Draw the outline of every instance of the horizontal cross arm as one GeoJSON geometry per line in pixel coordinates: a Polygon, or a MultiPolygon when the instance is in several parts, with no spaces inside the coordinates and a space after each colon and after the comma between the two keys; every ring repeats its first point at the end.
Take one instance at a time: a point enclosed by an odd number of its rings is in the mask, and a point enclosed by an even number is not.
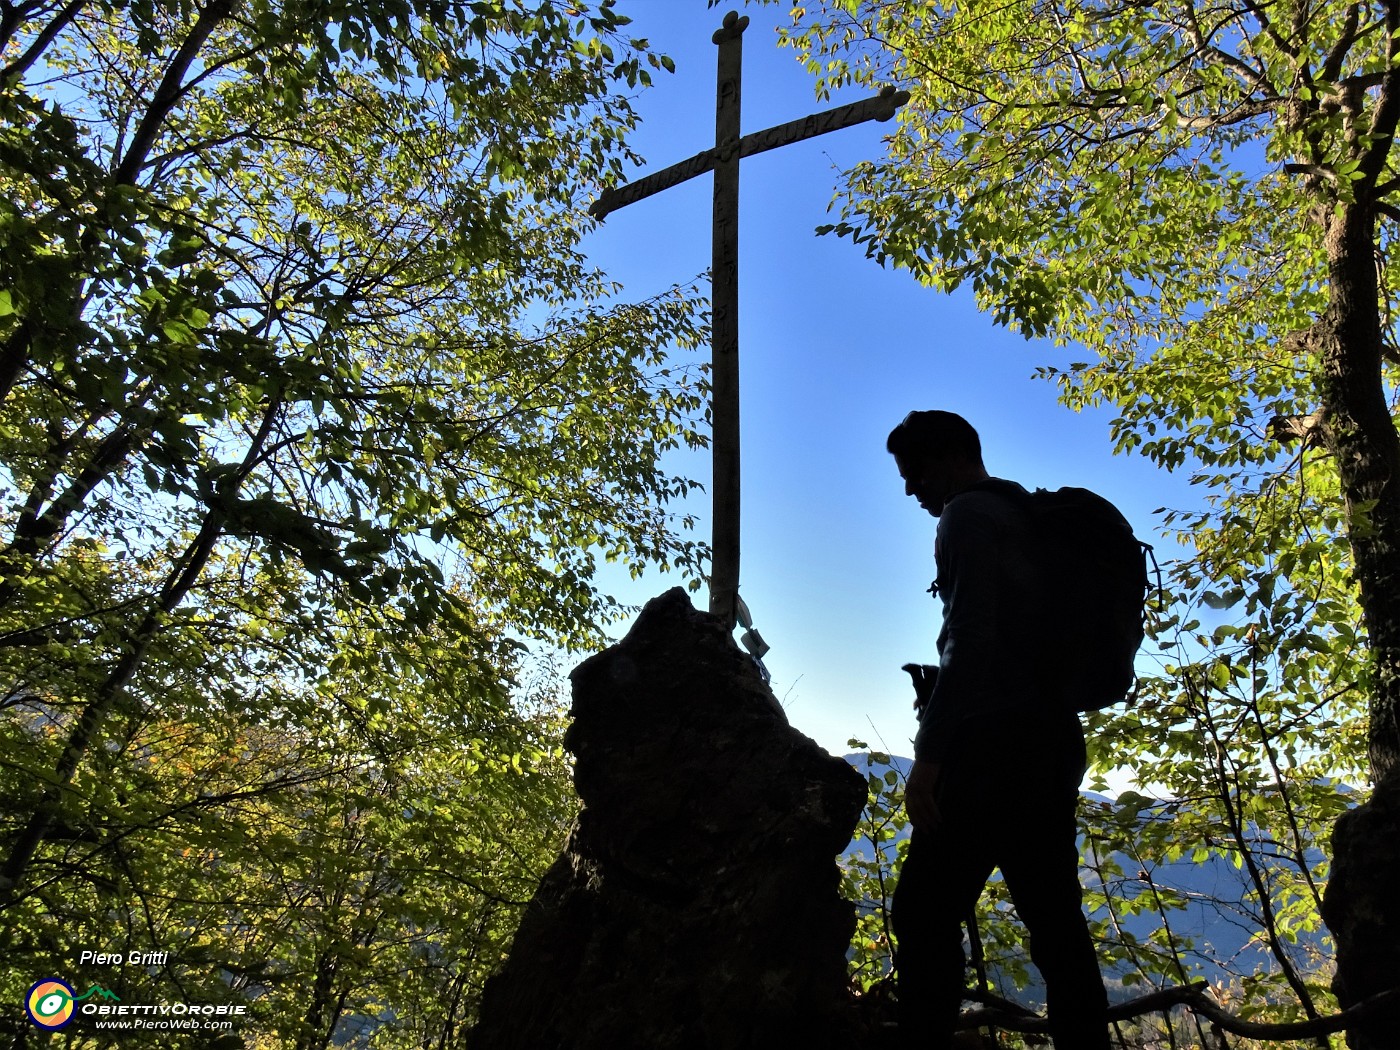
{"type": "MultiPolygon", "coordinates": [[[[746,157],[829,132],[872,120],[887,121],[910,97],[909,92],[886,87],[876,96],[818,113],[742,137],[738,143],[739,157],[746,157]]],[[[712,170],[719,152],[716,147],[701,152],[686,160],[621,186],[604,190],[588,211],[595,218],[601,220],[614,211],[712,170]]]]}
{"type": "Polygon", "coordinates": [[[650,196],[709,171],[713,168],[716,150],[712,148],[701,152],[686,160],[621,186],[604,190],[588,210],[594,218],[601,220],[613,211],[650,196]]]}
{"type": "Polygon", "coordinates": [[[883,122],[893,117],[899,107],[910,99],[909,92],[886,87],[876,96],[814,114],[743,137],[740,142],[740,157],[746,157],[819,135],[872,120],[883,122]]]}

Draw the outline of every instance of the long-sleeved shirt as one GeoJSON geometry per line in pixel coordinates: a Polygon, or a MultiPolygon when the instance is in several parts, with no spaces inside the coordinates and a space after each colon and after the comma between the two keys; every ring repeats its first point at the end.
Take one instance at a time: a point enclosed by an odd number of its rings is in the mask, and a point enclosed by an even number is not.
{"type": "Polygon", "coordinates": [[[1012,715],[1034,703],[1038,692],[1035,661],[1029,658],[1025,633],[1033,619],[1034,567],[1031,560],[1030,520],[1021,502],[1026,491],[1014,482],[994,478],[949,500],[941,515],[936,536],[937,591],[943,605],[943,621],[937,642],[940,659],[937,681],[914,741],[915,757],[941,763],[955,744],[959,725],[969,717],[1012,715]]]}

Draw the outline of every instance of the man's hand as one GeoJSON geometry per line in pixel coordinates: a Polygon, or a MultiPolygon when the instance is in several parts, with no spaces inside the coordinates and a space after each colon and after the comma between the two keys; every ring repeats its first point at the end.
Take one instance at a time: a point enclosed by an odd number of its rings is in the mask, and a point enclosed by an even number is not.
{"type": "Polygon", "coordinates": [[[917,830],[934,831],[943,821],[937,803],[937,791],[941,770],[939,764],[916,760],[905,782],[905,806],[910,821],[917,830]]]}
{"type": "Polygon", "coordinates": [[[923,665],[912,663],[905,663],[901,668],[911,676],[916,695],[913,707],[921,720],[931,698],[940,668],[936,665],[923,665]]]}

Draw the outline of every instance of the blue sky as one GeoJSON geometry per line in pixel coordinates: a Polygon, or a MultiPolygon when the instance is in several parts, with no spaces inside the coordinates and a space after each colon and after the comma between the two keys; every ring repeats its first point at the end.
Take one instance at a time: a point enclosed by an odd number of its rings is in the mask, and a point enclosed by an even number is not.
{"type": "MultiPolygon", "coordinates": [[[[943,295],[921,287],[906,273],[881,269],[847,241],[814,235],[815,227],[832,220],[829,209],[841,169],[880,156],[891,125],[867,123],[745,159],[741,166],[739,303],[743,505],[740,591],[771,650],[765,661],[792,723],[833,753],[845,753],[850,736],[907,755],[914,727],[904,661],[934,662],[939,606],[928,594],[935,522],[907,497],[883,442],[888,432],[911,408],[959,411],[980,430],[989,471],[1033,486],[1087,485],[1118,503],[1142,537],[1155,542],[1156,507],[1196,503],[1183,475],[1167,475],[1142,458],[1112,455],[1108,411],[1073,413],[1056,402],[1054,386],[1031,377],[1036,366],[1081,360],[1086,352],[1026,339],[993,325],[966,294],[943,295]]],[[[707,8],[706,0],[619,0],[618,10],[634,19],[631,31],[676,61],[675,75],[657,71],[655,86],[635,99],[643,123],[632,143],[648,164],[634,178],[689,157],[713,144],[716,46],[709,39],[728,10],[739,9],[752,19],[744,38],[743,131],[747,134],[866,95],[861,91],[818,102],[809,75],[775,37],[787,5],[707,8]]],[[[702,274],[710,265],[711,179],[708,174],[612,213],[584,245],[594,261],[638,298],[702,274]]],[[[682,580],[657,574],[634,581],[609,573],[601,584],[626,601],[640,603],[682,580]]],[[[671,465],[707,483],[708,454],[677,457],[671,465]]],[[[708,493],[693,502],[704,538],[709,536],[708,493]]]]}

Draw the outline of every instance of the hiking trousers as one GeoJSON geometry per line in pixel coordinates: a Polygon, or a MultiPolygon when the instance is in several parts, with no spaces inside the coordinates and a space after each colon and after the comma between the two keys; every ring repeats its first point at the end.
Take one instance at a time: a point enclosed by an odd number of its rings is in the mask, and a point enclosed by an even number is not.
{"type": "Polygon", "coordinates": [[[940,827],[914,831],[893,898],[892,923],[895,934],[901,1045],[922,1050],[949,1049],[967,980],[962,930],[993,871],[999,868],[1029,937],[1031,959],[1045,983],[1049,1028],[1056,1050],[1108,1050],[1107,997],[1082,908],[1076,816],[1079,785],[1086,767],[1083,733],[1076,714],[1048,718],[970,720],[958,728],[957,746],[943,768],[939,784],[940,827]]]}

